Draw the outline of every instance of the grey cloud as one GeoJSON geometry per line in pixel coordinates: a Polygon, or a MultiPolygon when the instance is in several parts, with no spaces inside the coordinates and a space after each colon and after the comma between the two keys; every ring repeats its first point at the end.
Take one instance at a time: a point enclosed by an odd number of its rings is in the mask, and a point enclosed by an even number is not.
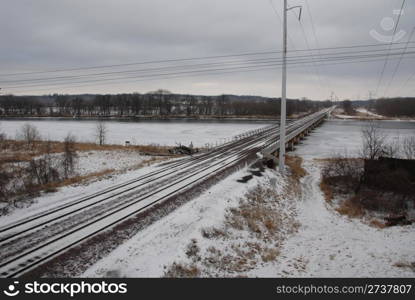
{"type": "MultiPolygon", "coordinates": [[[[1,38],[0,57],[1,74],[18,71],[122,63],[160,59],[230,54],[256,51],[281,49],[281,24],[267,0],[123,0],[3,0],[0,15],[0,34],[1,38]]],[[[307,0],[311,9],[320,47],[334,47],[338,46],[377,43],[368,33],[372,28],[381,31],[380,22],[384,17],[392,16],[392,10],[399,8],[401,1],[381,0],[330,0],[307,0]]],[[[67,89],[49,89],[41,92],[126,92],[135,91],[144,92],[159,87],[167,88],[173,91],[203,94],[230,93],[278,96],[280,92],[279,81],[279,70],[251,72],[210,76],[198,76],[167,80],[133,82],[67,89]]],[[[327,98],[332,88],[341,97],[348,98],[366,94],[368,90],[375,89],[382,62],[366,64],[353,64],[319,67],[318,71],[325,86],[320,89],[315,78],[315,68],[293,68],[289,70],[289,97],[327,98]]],[[[289,17],[290,36],[297,49],[307,48],[301,28],[291,11],[289,17]]],[[[408,1],[399,27],[409,33],[414,25],[415,3],[408,1]]],[[[414,68],[414,60],[404,60],[394,82],[395,87],[406,80],[414,68]]],[[[304,6],[303,23],[309,46],[313,48],[317,47],[312,33],[309,15],[304,6]]],[[[407,89],[396,94],[407,95],[414,92],[409,84],[407,89]]],[[[392,60],[385,74],[389,77],[396,61],[392,60]]],[[[306,5],[303,0],[291,0],[289,5],[306,5]]],[[[281,0],[274,0],[275,7],[281,12],[281,0]]]]}

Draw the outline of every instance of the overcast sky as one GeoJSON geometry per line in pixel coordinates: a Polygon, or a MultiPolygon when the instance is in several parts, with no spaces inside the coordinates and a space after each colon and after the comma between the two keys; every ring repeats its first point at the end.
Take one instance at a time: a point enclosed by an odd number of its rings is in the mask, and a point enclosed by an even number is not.
{"type": "MultiPolygon", "coordinates": [[[[282,30],[281,22],[268,0],[35,0],[2,0],[0,14],[0,74],[4,74],[142,62],[156,60],[201,57],[281,50],[282,30]]],[[[242,69],[235,72],[222,74],[218,72],[189,74],[170,78],[155,78],[148,80],[133,78],[90,83],[88,75],[72,83],[55,81],[53,86],[47,85],[52,81],[26,82],[29,86],[9,81],[95,73],[95,69],[56,73],[48,73],[0,77],[0,86],[3,94],[94,93],[146,92],[161,88],[174,92],[213,95],[225,93],[280,97],[280,70],[278,66],[264,70],[248,71],[242,69]]],[[[363,44],[381,44],[372,35],[376,31],[379,37],[391,37],[390,21],[399,18],[393,11],[400,8],[402,0],[308,0],[309,12],[305,0],[289,0],[290,6],[303,5],[302,22],[305,36],[296,17],[298,12],[294,10],[289,12],[289,50],[347,46],[363,44]],[[317,43],[313,33],[310,16],[313,18],[317,43]]],[[[384,62],[383,56],[382,60],[366,63],[321,65],[316,62],[307,67],[299,66],[288,69],[288,96],[327,100],[333,90],[340,99],[368,98],[368,92],[376,90],[384,62]]],[[[415,55],[408,55],[402,61],[388,90],[388,96],[415,96],[415,76],[409,78],[415,71],[415,55]]],[[[398,42],[406,42],[415,24],[415,1],[407,0],[397,33],[403,35],[398,42]]],[[[389,60],[378,94],[383,96],[390,81],[399,57],[394,56],[389,60]]],[[[143,65],[117,67],[97,70],[101,71],[120,71],[141,69],[143,65]]],[[[282,0],[272,0],[277,12],[282,15],[282,0]]],[[[169,63],[174,66],[192,63],[206,63],[206,61],[169,63]]],[[[220,67],[223,60],[209,60],[218,63],[215,68],[220,67]]],[[[413,52],[415,44],[409,44],[408,52],[413,52]]],[[[237,59],[250,59],[244,56],[237,59]]],[[[290,55],[299,55],[292,51],[290,55]]]]}

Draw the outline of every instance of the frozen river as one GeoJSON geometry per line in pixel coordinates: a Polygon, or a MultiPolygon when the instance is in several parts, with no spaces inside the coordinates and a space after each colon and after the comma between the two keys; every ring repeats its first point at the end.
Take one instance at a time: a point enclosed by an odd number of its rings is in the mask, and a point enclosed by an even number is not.
{"type": "MultiPolygon", "coordinates": [[[[134,144],[154,144],[171,146],[180,143],[187,145],[191,142],[196,146],[203,146],[207,143],[221,143],[226,139],[247,131],[267,126],[271,122],[233,121],[153,121],[131,122],[107,121],[107,144],[124,144],[127,140],[134,144]]],[[[346,152],[351,156],[361,149],[361,129],[368,122],[352,120],[328,120],[297,147],[296,153],[311,157],[329,157],[333,154],[342,154],[346,152]]],[[[68,133],[72,133],[80,142],[95,142],[95,132],[96,122],[92,121],[57,120],[0,120],[0,131],[5,133],[10,137],[15,137],[22,126],[26,123],[34,125],[45,139],[61,141],[68,133]]],[[[381,121],[380,125],[387,136],[391,139],[398,139],[410,135],[415,136],[415,122],[397,121],[381,121]]]]}
{"type": "MultiPolygon", "coordinates": [[[[109,121],[105,122],[107,130],[107,144],[124,144],[126,140],[134,144],[154,144],[171,146],[180,143],[187,145],[192,142],[196,147],[205,146],[206,143],[222,143],[224,140],[244,132],[264,127],[270,124],[269,122],[241,121],[149,121],[131,122],[109,121]]],[[[69,133],[73,134],[80,142],[96,142],[96,121],[66,120],[0,120],[0,132],[6,133],[8,137],[13,138],[17,136],[20,129],[26,123],[33,125],[37,128],[44,139],[48,139],[56,141],[62,141],[65,136],[69,133]]]]}
{"type": "MultiPolygon", "coordinates": [[[[295,153],[306,158],[325,158],[332,157],[336,154],[352,156],[357,156],[358,152],[362,150],[362,128],[368,124],[368,121],[345,120],[327,120],[321,126],[316,129],[304,140],[297,147],[295,153]]],[[[405,121],[379,121],[378,123],[383,133],[386,137],[388,141],[398,141],[408,136],[415,136],[415,122],[405,121]]]]}

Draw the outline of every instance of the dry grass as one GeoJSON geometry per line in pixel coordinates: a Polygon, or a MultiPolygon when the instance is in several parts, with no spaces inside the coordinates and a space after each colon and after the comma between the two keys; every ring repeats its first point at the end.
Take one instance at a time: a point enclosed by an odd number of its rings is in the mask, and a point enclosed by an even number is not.
{"type": "Polygon", "coordinates": [[[230,209],[228,214],[226,215],[225,226],[238,230],[247,230],[256,235],[259,239],[266,240],[270,240],[278,232],[277,228],[281,225],[283,216],[282,216],[280,211],[273,209],[272,201],[281,201],[281,195],[278,195],[272,188],[265,188],[258,186],[254,189],[246,194],[245,198],[237,208],[230,209]]]}
{"type": "Polygon", "coordinates": [[[377,219],[372,219],[369,224],[371,226],[376,228],[383,229],[386,227],[386,224],[377,219]]]}
{"type": "Polygon", "coordinates": [[[326,201],[331,204],[333,200],[334,197],[332,188],[326,183],[325,183],[323,179],[322,179],[320,183],[320,188],[324,195],[326,201]]]}
{"type": "Polygon", "coordinates": [[[221,277],[225,276],[240,277],[260,264],[278,260],[280,253],[280,247],[287,236],[297,231],[299,227],[295,213],[286,207],[286,200],[296,196],[297,189],[291,187],[299,184],[299,179],[307,174],[301,165],[302,161],[299,157],[289,158],[293,176],[287,178],[288,182],[283,194],[279,194],[273,187],[271,183],[257,186],[240,199],[238,206],[227,210],[224,222],[220,227],[209,227],[201,229],[201,238],[216,240],[213,245],[200,249],[195,240],[191,241],[185,249],[188,263],[174,263],[168,267],[165,273],[165,277],[221,277]],[[217,245],[221,245],[220,249],[217,245]]]}
{"type": "MultiPolygon", "coordinates": [[[[1,148],[2,154],[0,158],[0,163],[23,162],[29,161],[35,157],[45,154],[47,149],[46,144],[49,142],[43,141],[36,141],[31,149],[28,148],[26,143],[22,141],[11,140],[7,140],[2,143],[1,148]]],[[[160,156],[169,155],[168,147],[153,145],[133,145],[129,146],[117,145],[99,145],[91,143],[74,143],[74,150],[78,152],[95,151],[135,151],[141,154],[160,156]]],[[[50,142],[50,153],[60,153],[64,152],[64,142],[50,142]]]]}
{"type": "MultiPolygon", "coordinates": [[[[29,172],[24,163],[30,162],[46,154],[60,154],[64,152],[65,148],[64,142],[36,141],[29,148],[26,142],[14,140],[3,140],[0,144],[0,170],[12,175],[9,181],[13,182],[18,178],[26,178],[29,172]]],[[[132,155],[136,153],[142,155],[154,155],[154,156],[136,165],[132,165],[125,170],[118,170],[118,174],[127,170],[134,170],[163,160],[172,156],[168,154],[168,148],[154,145],[129,146],[115,145],[99,145],[91,143],[75,143],[73,147],[73,151],[80,152],[103,151],[109,152],[112,151],[123,151],[132,155]]],[[[7,191],[5,198],[6,200],[16,198],[16,200],[25,199],[29,196],[37,195],[40,191],[50,192],[54,192],[61,187],[76,184],[81,184],[96,178],[113,173],[117,173],[112,169],[107,169],[102,171],[91,173],[81,176],[74,176],[67,179],[61,179],[45,184],[25,184],[21,187],[19,186],[13,190],[7,191]]]]}
{"type": "Polygon", "coordinates": [[[393,265],[396,267],[401,268],[405,268],[409,269],[414,272],[415,272],[415,262],[398,262],[393,265]]]}
{"type": "Polygon", "coordinates": [[[29,192],[30,193],[36,193],[42,191],[51,192],[55,192],[58,188],[70,185],[76,184],[80,184],[85,183],[93,179],[101,177],[109,174],[114,172],[114,170],[112,169],[107,169],[102,171],[98,172],[91,173],[83,176],[77,176],[66,179],[62,181],[49,183],[44,185],[37,185],[32,187],[31,186],[29,191],[25,191],[25,193],[29,192]]]}
{"type": "Polygon", "coordinates": [[[204,238],[211,239],[225,238],[228,236],[226,232],[222,229],[219,229],[215,227],[205,227],[207,228],[202,228],[201,233],[204,238]]]}
{"type": "Polygon", "coordinates": [[[297,156],[291,156],[287,155],[286,158],[286,163],[290,168],[290,170],[295,179],[297,180],[307,175],[307,172],[302,166],[303,159],[301,157],[297,156]]]}
{"type": "Polygon", "coordinates": [[[343,215],[346,215],[352,218],[361,217],[365,215],[365,211],[363,207],[358,203],[352,200],[355,198],[351,198],[341,202],[339,206],[336,209],[336,211],[343,215]]]}
{"type": "Polygon", "coordinates": [[[273,248],[265,248],[262,250],[261,257],[264,263],[265,262],[275,261],[277,257],[278,257],[280,253],[279,249],[273,248]]]}
{"type": "Polygon", "coordinates": [[[260,264],[278,260],[280,253],[280,248],[286,238],[297,231],[300,225],[296,219],[296,215],[293,198],[298,196],[301,192],[300,179],[308,174],[302,166],[302,158],[290,155],[286,160],[292,175],[284,178],[288,181],[282,193],[277,191],[274,187],[273,179],[269,179],[268,183],[261,184],[252,189],[241,198],[237,206],[227,210],[223,224],[218,227],[206,227],[201,230],[201,238],[210,239],[215,239],[214,244],[206,240],[203,245],[209,244],[204,248],[199,248],[195,240],[191,241],[185,249],[188,263],[174,263],[168,267],[165,273],[165,277],[221,277],[225,276],[240,277],[260,264]]]}
{"type": "Polygon", "coordinates": [[[164,273],[164,277],[171,278],[192,278],[199,277],[200,273],[200,270],[195,265],[191,264],[190,265],[182,264],[174,262],[164,273]]]}

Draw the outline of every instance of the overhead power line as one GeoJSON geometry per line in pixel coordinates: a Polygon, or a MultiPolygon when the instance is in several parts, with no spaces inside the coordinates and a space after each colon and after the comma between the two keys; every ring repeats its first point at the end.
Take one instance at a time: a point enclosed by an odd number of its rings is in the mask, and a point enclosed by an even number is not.
{"type": "MultiPolygon", "coordinates": [[[[401,8],[399,12],[397,20],[395,24],[391,42],[389,44],[389,50],[387,51],[390,51],[394,42],[394,39],[396,35],[397,29],[399,25],[402,13],[403,13],[403,9],[405,5],[406,0],[403,0],[401,6],[401,8]]],[[[387,55],[384,61],[384,62],[377,85],[375,94],[377,98],[378,96],[379,89],[383,79],[387,64],[388,64],[389,56],[387,55]]]]}
{"type": "MultiPolygon", "coordinates": [[[[37,74],[77,71],[108,68],[125,67],[127,66],[142,65],[164,63],[182,62],[186,61],[205,60],[224,58],[252,56],[261,55],[280,54],[282,51],[258,51],[256,52],[250,52],[244,53],[223,55],[183,58],[169,59],[153,60],[138,62],[115,64],[92,66],[65,68],[46,69],[42,70],[34,71],[23,72],[7,73],[0,74],[0,77],[4,77],[21,76],[37,74]]],[[[383,44],[362,44],[360,45],[343,46],[333,47],[318,48],[308,49],[302,49],[290,50],[291,53],[304,52],[322,51],[329,50],[350,49],[361,48],[372,48],[383,47],[388,46],[383,44]]],[[[407,44],[404,42],[397,42],[392,44],[394,45],[407,44]]]]}
{"type": "MultiPolygon", "coordinates": [[[[165,66],[140,69],[102,72],[97,73],[81,74],[78,75],[74,74],[70,75],[49,77],[31,78],[22,79],[0,80],[1,84],[32,82],[39,82],[53,80],[51,81],[66,79],[78,79],[87,77],[102,76],[136,73],[158,71],[164,71],[182,69],[190,69],[200,67],[222,66],[245,63],[263,63],[279,61],[280,58],[269,57],[265,58],[260,58],[244,60],[230,60],[218,62],[204,63],[180,65],[165,66]]],[[[319,58],[322,60],[327,57],[328,58],[332,56],[338,56],[344,54],[351,55],[365,53],[373,53],[386,51],[383,49],[375,49],[373,50],[363,50],[343,52],[332,52],[324,53],[324,55],[311,53],[306,55],[302,55],[288,56],[288,60],[292,61],[296,59],[309,58],[313,60],[319,58]]],[[[407,46],[402,48],[396,48],[393,50],[408,50],[407,46]]],[[[409,47],[409,49],[414,49],[414,47],[409,47]]]]}
{"type": "MultiPolygon", "coordinates": [[[[190,76],[211,74],[238,73],[259,70],[264,70],[282,66],[281,62],[276,62],[272,63],[257,65],[245,65],[227,68],[220,68],[174,72],[151,74],[145,74],[138,76],[127,76],[115,78],[110,78],[91,80],[87,80],[76,82],[58,82],[43,84],[22,85],[9,87],[6,89],[18,89],[36,87],[49,87],[64,86],[68,87],[91,86],[91,84],[85,84],[86,83],[93,83],[94,86],[102,82],[111,82],[112,84],[116,81],[123,80],[124,84],[126,79],[134,79],[134,82],[145,80],[163,79],[175,77],[176,78],[186,76],[190,76]],[[72,84],[84,84],[84,85],[74,85],[72,84]]],[[[380,54],[372,55],[368,54],[368,55],[333,57],[325,58],[324,61],[325,65],[332,65],[348,63],[363,62],[371,62],[378,61],[383,58],[386,54],[380,54]]],[[[287,62],[289,67],[301,67],[312,62],[306,59],[299,59],[287,62]]],[[[415,51],[405,53],[406,58],[414,58],[415,52],[415,51]]],[[[401,53],[393,53],[389,54],[392,57],[401,55],[401,53]]]]}
{"type": "Polygon", "coordinates": [[[408,48],[409,43],[412,39],[413,35],[415,31],[415,26],[412,30],[410,35],[409,36],[403,52],[400,57],[398,63],[396,64],[390,80],[385,91],[384,97],[386,97],[388,96],[388,92],[391,85],[401,64],[403,58],[408,48]]]}
{"type": "MultiPolygon", "coordinates": [[[[317,54],[318,53],[321,57],[320,48],[321,50],[320,45],[317,35],[313,16],[309,5],[308,0],[304,0],[306,6],[306,10],[308,13],[309,18],[311,23],[311,27],[315,42],[317,54]]],[[[331,81],[329,76],[328,76],[324,79],[328,82],[328,86],[332,89],[332,86],[331,81]]],[[[324,64],[323,65],[324,67],[324,64]]]]}
{"type": "MultiPolygon", "coordinates": [[[[386,53],[369,54],[351,55],[347,55],[327,57],[318,60],[318,62],[348,60],[358,59],[365,58],[375,58],[384,57],[387,55],[397,56],[398,55],[402,55],[403,52],[399,52],[391,53],[386,53]]],[[[217,70],[223,70],[237,68],[235,69],[242,68],[251,66],[256,66],[259,64],[265,65],[270,63],[275,65],[281,63],[281,59],[272,59],[264,61],[251,63],[242,63],[236,66],[232,66],[229,68],[223,68],[191,70],[181,70],[179,69],[177,73],[197,73],[206,71],[217,70]]],[[[298,64],[302,65],[306,63],[313,63],[313,60],[309,57],[300,56],[302,57],[295,57],[287,58],[287,64],[291,65],[294,64],[298,64]]],[[[126,77],[121,77],[115,78],[113,77],[105,79],[88,80],[74,83],[90,82],[111,81],[116,79],[131,78],[130,76],[126,77]]],[[[39,86],[38,84],[24,83],[19,85],[13,86],[5,86],[6,89],[16,88],[24,86],[39,86]]],[[[134,74],[133,78],[137,77],[148,76],[157,76],[160,74],[153,74],[149,73],[151,74],[135,75],[134,74]]],[[[405,55],[410,54],[414,54],[415,50],[411,52],[406,52],[405,55]]],[[[162,73],[163,76],[167,73],[162,73]]],[[[52,80],[56,80],[54,77],[52,80]]]]}

